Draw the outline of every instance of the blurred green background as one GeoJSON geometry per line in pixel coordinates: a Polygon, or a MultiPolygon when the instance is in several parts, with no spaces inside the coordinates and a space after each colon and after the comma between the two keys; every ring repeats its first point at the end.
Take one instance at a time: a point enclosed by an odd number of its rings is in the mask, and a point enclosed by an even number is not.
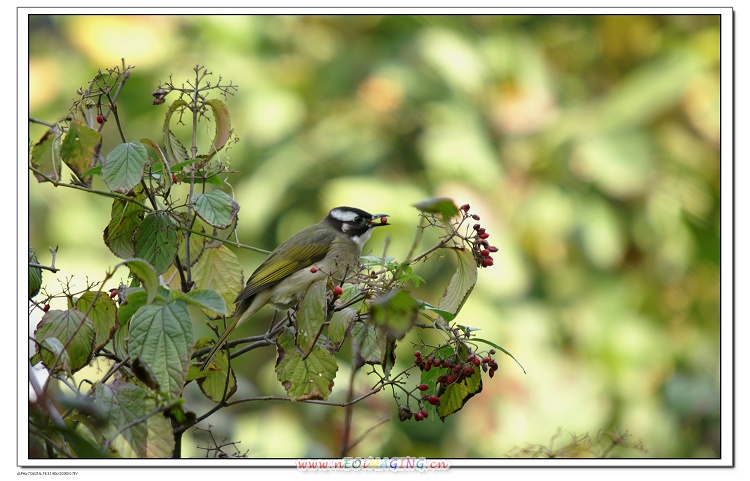
{"type": "MultiPolygon", "coordinates": [[[[703,15],[355,16],[33,16],[29,23],[29,115],[51,122],[65,115],[78,87],[84,87],[98,69],[119,65],[121,57],[135,68],[119,101],[127,138],[159,138],[166,106],[151,106],[151,92],[171,75],[176,84],[190,79],[197,64],[240,87],[227,101],[238,140],[221,158],[241,173],[227,176],[240,207],[239,237],[243,243],[270,249],[300,228],[320,219],[330,207],[344,204],[391,215],[391,228],[377,231],[366,248],[380,255],[387,234],[392,236],[388,254],[404,258],[418,222],[413,203],[434,196],[450,196],[479,215],[499,250],[493,267],[480,271],[478,285],[457,321],[480,328],[479,334],[504,346],[524,364],[526,375],[509,357],[499,356],[500,371],[463,410],[445,421],[399,423],[389,392],[370,397],[354,408],[354,438],[387,416],[391,419],[370,432],[349,455],[503,458],[515,447],[548,443],[557,432],[596,435],[601,431],[629,431],[648,451],[618,451],[621,456],[708,458],[720,456],[720,292],[719,17],[703,15]]],[[[46,247],[60,244],[58,279],[98,280],[118,261],[101,242],[112,202],[104,198],[36,182],[29,180],[30,238],[42,263],[50,261],[46,247]]],[[[343,414],[342,408],[258,401],[222,410],[208,420],[217,439],[223,435],[251,458],[337,457],[343,414]]],[[[244,356],[238,397],[283,393],[273,373],[274,352],[267,348],[244,356]]],[[[428,280],[421,297],[436,302],[449,278],[450,264],[426,263],[416,271],[428,280]]],[[[185,456],[204,456],[205,432],[187,433],[183,450],[185,456]]],[[[201,414],[211,407],[192,385],[187,390],[188,408],[201,414]]],[[[342,400],[349,380],[347,363],[342,361],[332,400],[342,400]]],[[[104,153],[119,142],[114,121],[104,127],[104,153]]],[[[241,251],[246,275],[260,263],[262,255],[241,251]]],[[[237,337],[265,330],[266,320],[243,326],[237,337]]],[[[360,373],[357,390],[366,391],[375,381],[360,373]]],[[[44,273],[49,292],[60,292],[57,279],[44,273]]],[[[398,360],[408,364],[411,347],[404,342],[398,360]]],[[[45,129],[30,125],[30,141],[38,141],[45,129]]],[[[205,326],[195,326],[199,336],[209,335],[205,326]]]]}

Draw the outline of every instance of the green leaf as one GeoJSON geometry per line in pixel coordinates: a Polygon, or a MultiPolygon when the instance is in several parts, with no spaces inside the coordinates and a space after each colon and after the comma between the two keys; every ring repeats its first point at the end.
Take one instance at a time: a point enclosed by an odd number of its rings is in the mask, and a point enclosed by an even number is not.
{"type": "Polygon", "coordinates": [[[217,247],[207,248],[201,258],[193,268],[193,278],[196,288],[213,290],[219,292],[224,299],[227,306],[233,306],[234,300],[243,287],[242,268],[236,255],[226,246],[222,245],[217,247]]]}
{"type": "Polygon", "coordinates": [[[117,320],[117,308],[114,302],[106,293],[102,292],[98,293],[93,291],[85,291],[77,301],[75,306],[78,311],[84,313],[88,312],[87,316],[93,323],[95,329],[94,348],[94,352],[98,351],[107,344],[114,334],[119,324],[117,320]]]}
{"type": "MultiPolygon", "coordinates": [[[[62,162],[60,156],[60,139],[62,131],[57,124],[48,129],[38,143],[33,146],[31,150],[31,157],[30,162],[33,167],[54,181],[61,180],[61,174],[62,162]]],[[[35,172],[34,175],[38,182],[48,182],[46,178],[40,175],[35,172]]]]}
{"type": "MultiPolygon", "coordinates": [[[[141,223],[144,215],[144,211],[142,207],[135,203],[120,199],[115,199],[112,205],[111,214],[111,219],[104,231],[104,242],[113,254],[120,258],[125,259],[131,258],[135,256],[135,252],[134,235],[141,223]]],[[[134,198],[137,200],[143,200],[143,195],[134,198]]]]}
{"type": "Polygon", "coordinates": [[[453,313],[436,307],[431,305],[427,302],[421,301],[420,309],[423,310],[434,312],[443,318],[447,322],[451,321],[456,317],[453,313]]]}
{"type": "Polygon", "coordinates": [[[525,369],[522,365],[511,353],[501,346],[495,343],[485,339],[474,337],[476,338],[472,338],[472,341],[485,343],[499,350],[504,353],[508,356],[512,358],[519,366],[523,371],[525,375],[526,373],[525,369]]]}
{"type": "Polygon", "coordinates": [[[227,194],[220,190],[211,190],[203,194],[193,194],[191,200],[199,217],[211,226],[221,228],[225,228],[232,224],[240,208],[240,206],[227,194]]]}
{"type": "Polygon", "coordinates": [[[188,304],[197,306],[209,310],[214,315],[227,315],[227,309],[225,301],[219,292],[209,289],[197,289],[187,293],[183,293],[177,290],[171,291],[173,294],[173,298],[180,299],[188,304]]]}
{"type": "MultiPolygon", "coordinates": [[[[137,259],[131,259],[117,265],[124,265],[128,267],[132,276],[139,280],[146,292],[147,298],[146,302],[149,303],[153,302],[156,297],[160,285],[157,273],[153,267],[145,260],[135,258],[137,259]]],[[[127,300],[130,300],[129,295],[127,300]]]]}
{"type": "Polygon", "coordinates": [[[88,186],[91,186],[91,176],[86,177],[84,174],[97,164],[98,158],[102,143],[102,137],[100,133],[78,120],[74,120],[70,123],[68,131],[62,143],[60,154],[63,160],[76,175],[81,180],[88,186]]]}
{"type": "Polygon", "coordinates": [[[277,339],[277,353],[276,370],[277,378],[285,388],[291,400],[295,401],[312,400],[324,400],[330,395],[337,369],[336,359],[330,352],[319,345],[315,346],[305,359],[294,344],[294,332],[290,329],[285,329],[277,339]]]}
{"type": "Polygon", "coordinates": [[[157,407],[156,399],[148,390],[136,384],[116,380],[109,384],[97,384],[95,388],[94,406],[106,417],[106,423],[102,431],[102,443],[112,440],[110,446],[121,458],[171,458],[174,448],[174,437],[170,420],[159,412],[154,412],[157,407]]]}
{"type": "MultiPolygon", "coordinates": [[[[206,238],[198,234],[190,233],[189,238],[189,245],[190,265],[193,266],[199,260],[203,253],[206,246],[206,238]]],[[[187,258],[186,240],[188,236],[187,233],[180,232],[179,237],[178,256],[183,266],[188,265],[187,258]]],[[[206,233],[202,222],[196,218],[191,229],[197,232],[206,233]]]]}
{"type": "Polygon", "coordinates": [[[185,148],[174,135],[170,128],[170,124],[173,113],[187,106],[187,102],[181,99],[177,99],[170,105],[168,110],[165,115],[165,119],[162,130],[164,145],[164,153],[170,165],[172,165],[183,161],[188,158],[187,150],[185,148]]]}
{"type": "Polygon", "coordinates": [[[107,155],[105,164],[102,170],[102,178],[106,185],[113,191],[126,193],[133,189],[141,180],[143,176],[145,166],[148,161],[148,156],[146,148],[139,142],[131,142],[118,145],[107,155]]]}
{"type": "Polygon", "coordinates": [[[214,356],[208,369],[202,370],[196,366],[191,366],[191,372],[197,371],[206,375],[199,375],[196,379],[198,385],[205,396],[217,403],[229,398],[236,392],[237,388],[236,374],[230,367],[225,350],[220,350],[214,356]],[[229,378],[227,382],[227,375],[229,378]]]}
{"type": "Polygon", "coordinates": [[[449,198],[432,198],[413,205],[422,212],[433,214],[440,214],[446,223],[450,218],[459,214],[459,210],[454,201],[449,198]]]}
{"type": "Polygon", "coordinates": [[[45,366],[52,366],[56,359],[60,356],[60,360],[57,368],[70,374],[70,358],[66,352],[64,352],[64,345],[57,337],[47,337],[40,341],[40,347],[38,351],[42,361],[45,366]]]}
{"type": "Polygon", "coordinates": [[[299,306],[297,313],[296,343],[305,358],[311,352],[322,330],[327,317],[326,289],[327,283],[325,279],[316,282],[308,289],[299,306]]]}
{"type": "Polygon", "coordinates": [[[373,326],[360,322],[355,322],[351,330],[354,354],[356,360],[356,364],[365,363],[373,365],[381,365],[386,351],[386,336],[378,332],[373,326]]]}
{"type": "Polygon", "coordinates": [[[357,311],[350,306],[339,311],[335,311],[331,316],[327,333],[329,339],[338,351],[346,338],[352,327],[352,324],[357,315],[357,311]]]}
{"type": "Polygon", "coordinates": [[[139,288],[137,289],[129,289],[126,296],[126,301],[119,306],[117,313],[120,326],[127,325],[133,314],[142,306],[148,304],[148,298],[144,289],[139,288]]]}
{"type": "Polygon", "coordinates": [[[193,344],[193,333],[191,320],[185,302],[166,302],[158,300],[153,303],[141,307],[133,316],[130,321],[128,348],[129,355],[133,358],[137,357],[150,367],[162,389],[167,391],[172,399],[180,396],[184,386],[193,344]]]}
{"type": "Polygon", "coordinates": [[[441,420],[445,420],[446,417],[462,409],[468,400],[475,395],[482,391],[481,369],[475,368],[473,374],[467,378],[449,385],[439,397],[440,403],[437,408],[437,412],[441,420]]]}
{"type": "MultiPolygon", "coordinates": [[[[28,269],[28,277],[29,299],[30,299],[37,295],[41,288],[42,284],[42,268],[29,266],[28,269]]],[[[29,245],[29,263],[39,264],[38,260],[32,247],[29,245]]]]}
{"type": "Polygon", "coordinates": [[[229,109],[221,100],[216,99],[212,99],[204,103],[212,109],[216,126],[216,130],[211,149],[210,148],[209,155],[211,155],[224,147],[230,136],[231,130],[231,125],[229,109]]]}
{"type": "Polygon", "coordinates": [[[375,300],[371,305],[370,313],[374,324],[385,331],[394,339],[401,339],[411,328],[417,320],[417,314],[421,304],[408,293],[402,289],[397,289],[375,300]]]}
{"type": "MultiPolygon", "coordinates": [[[[477,281],[477,269],[476,262],[471,252],[467,249],[453,248],[452,251],[456,254],[457,260],[457,268],[443,295],[438,304],[438,309],[452,313],[454,317],[458,314],[472,291],[477,281]]],[[[449,322],[448,318],[443,320],[449,322]]]]}
{"type": "Polygon", "coordinates": [[[136,257],[140,258],[152,265],[157,274],[161,274],[165,272],[170,265],[174,262],[174,257],[177,252],[179,240],[178,235],[170,217],[166,213],[160,212],[156,212],[146,216],[134,236],[135,240],[136,257]]]}
{"type": "MultiPolygon", "coordinates": [[[[66,349],[70,362],[70,371],[75,372],[88,364],[93,354],[93,345],[95,334],[95,329],[91,320],[75,309],[69,309],[65,311],[51,310],[44,314],[35,332],[35,339],[40,343],[45,339],[53,337],[58,339],[64,344],[71,340],[66,349]]],[[[49,370],[53,367],[48,364],[44,364],[49,370]]]]}
{"type": "MultiPolygon", "coordinates": [[[[113,338],[113,347],[115,354],[119,357],[124,359],[127,355],[127,348],[129,332],[129,323],[122,323],[122,320],[120,326],[115,332],[113,338]]],[[[119,315],[122,310],[122,308],[118,310],[118,318],[119,320],[119,315]]],[[[132,312],[127,318],[128,321],[132,316],[132,312]]],[[[145,303],[145,292],[143,296],[145,303]]]]}

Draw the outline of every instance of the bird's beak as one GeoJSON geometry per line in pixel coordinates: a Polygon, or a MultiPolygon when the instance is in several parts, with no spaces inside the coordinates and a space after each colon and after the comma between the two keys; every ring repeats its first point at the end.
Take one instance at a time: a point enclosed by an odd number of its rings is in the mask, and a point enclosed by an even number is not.
{"type": "Polygon", "coordinates": [[[373,216],[372,214],[372,220],[368,224],[372,227],[384,226],[388,225],[387,220],[388,215],[386,214],[374,214],[373,216]]]}

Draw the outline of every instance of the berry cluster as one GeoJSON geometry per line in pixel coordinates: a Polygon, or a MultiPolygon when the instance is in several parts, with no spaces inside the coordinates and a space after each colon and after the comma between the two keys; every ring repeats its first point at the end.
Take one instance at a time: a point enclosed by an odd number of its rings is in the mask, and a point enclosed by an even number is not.
{"type": "MultiPolygon", "coordinates": [[[[478,267],[488,267],[494,265],[494,260],[490,253],[498,252],[498,248],[490,245],[488,241],[489,233],[477,222],[473,227],[474,234],[469,240],[472,246],[473,251],[478,267]]],[[[469,217],[477,221],[481,219],[477,214],[467,214],[470,208],[470,204],[465,204],[460,207],[465,219],[469,217]]]]}
{"type": "MultiPolygon", "coordinates": [[[[496,354],[493,348],[484,358],[474,354],[469,355],[465,361],[449,359],[444,359],[437,357],[429,357],[424,360],[420,351],[414,351],[415,358],[414,362],[422,371],[429,371],[433,368],[444,369],[446,372],[437,377],[437,382],[444,388],[454,383],[459,382],[473,375],[477,367],[481,367],[481,369],[492,377],[498,368],[497,362],[489,356],[496,354]]],[[[427,390],[427,386],[423,384],[419,386],[419,390],[427,390]]],[[[432,404],[438,404],[427,398],[423,398],[432,404]]]]}

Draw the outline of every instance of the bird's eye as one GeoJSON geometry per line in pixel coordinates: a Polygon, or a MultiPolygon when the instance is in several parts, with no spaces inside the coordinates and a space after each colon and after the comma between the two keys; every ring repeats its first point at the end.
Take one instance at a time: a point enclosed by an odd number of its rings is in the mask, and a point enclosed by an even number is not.
{"type": "Polygon", "coordinates": [[[354,219],[355,224],[356,223],[360,223],[362,219],[361,218],[360,216],[356,216],[354,219]]]}

